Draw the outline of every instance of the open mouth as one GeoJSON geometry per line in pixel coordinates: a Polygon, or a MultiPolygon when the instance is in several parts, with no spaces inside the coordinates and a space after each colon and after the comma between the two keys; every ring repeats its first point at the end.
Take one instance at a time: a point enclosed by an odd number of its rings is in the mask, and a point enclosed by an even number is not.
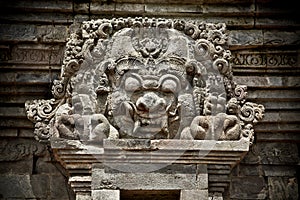
{"type": "Polygon", "coordinates": [[[166,114],[167,113],[163,113],[165,114],[164,116],[160,115],[157,116],[159,117],[153,118],[144,118],[140,117],[139,119],[135,121],[134,128],[133,132],[135,136],[140,137],[145,137],[150,138],[156,135],[156,134],[165,132],[166,129],[167,131],[168,125],[168,118],[166,114]]]}

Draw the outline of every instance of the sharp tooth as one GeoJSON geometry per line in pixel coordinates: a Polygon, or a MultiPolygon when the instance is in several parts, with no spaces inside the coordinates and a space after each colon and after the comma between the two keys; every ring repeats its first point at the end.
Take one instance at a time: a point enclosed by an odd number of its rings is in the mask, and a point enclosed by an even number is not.
{"type": "Polygon", "coordinates": [[[141,121],[137,120],[134,125],[133,133],[135,133],[137,130],[139,126],[140,128],[140,122],[141,121]]]}

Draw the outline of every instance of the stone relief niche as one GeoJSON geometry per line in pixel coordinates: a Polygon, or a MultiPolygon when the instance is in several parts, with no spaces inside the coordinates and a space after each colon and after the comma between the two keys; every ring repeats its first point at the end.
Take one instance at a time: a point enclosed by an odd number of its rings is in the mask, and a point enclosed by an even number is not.
{"type": "Polygon", "coordinates": [[[25,105],[28,117],[35,125],[35,136],[37,140],[49,144],[54,151],[55,156],[70,173],[69,181],[79,199],[120,199],[119,191],[154,190],[172,190],[180,191],[180,199],[190,199],[194,197],[201,199],[216,195],[221,199],[226,183],[212,183],[207,180],[208,170],[219,165],[230,169],[241,160],[254,139],[253,125],[263,117],[264,106],[247,101],[247,86],[237,85],[233,80],[231,65],[231,54],[227,47],[226,24],[216,24],[194,21],[140,18],[119,18],[117,19],[102,19],[83,22],[80,29],[71,35],[66,45],[60,78],[54,81],[52,89],[53,99],[28,101],[25,105]],[[201,183],[196,182],[190,185],[192,178],[201,175],[201,183]],[[176,185],[176,173],[182,176],[176,185]],[[137,184],[128,184],[128,177],[137,184]],[[165,178],[170,181],[162,184],[161,178],[165,178]],[[146,184],[147,180],[158,183],[146,184]]]}

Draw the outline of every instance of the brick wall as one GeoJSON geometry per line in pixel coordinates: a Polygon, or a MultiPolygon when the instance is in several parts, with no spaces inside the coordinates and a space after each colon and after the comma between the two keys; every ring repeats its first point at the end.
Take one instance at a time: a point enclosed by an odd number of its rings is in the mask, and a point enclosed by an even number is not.
{"type": "Polygon", "coordinates": [[[158,17],[202,20],[208,22],[226,22],[230,38],[229,44],[234,58],[232,62],[235,80],[239,84],[248,84],[248,99],[254,102],[263,104],[266,108],[265,117],[262,122],[255,126],[256,139],[254,144],[245,158],[232,172],[231,177],[225,177],[230,183],[227,193],[227,197],[233,199],[298,199],[297,167],[299,162],[298,150],[300,139],[300,95],[299,91],[300,83],[300,28],[300,21],[297,16],[297,1],[253,0],[100,0],[14,0],[8,1],[0,0],[0,6],[0,156],[0,199],[73,199],[74,197],[68,186],[64,172],[59,165],[54,162],[50,151],[46,146],[35,141],[33,131],[33,125],[26,117],[24,106],[25,100],[36,99],[47,99],[51,97],[50,90],[52,82],[59,74],[66,40],[70,32],[76,28],[81,21],[100,18],[127,17],[158,17]]]}

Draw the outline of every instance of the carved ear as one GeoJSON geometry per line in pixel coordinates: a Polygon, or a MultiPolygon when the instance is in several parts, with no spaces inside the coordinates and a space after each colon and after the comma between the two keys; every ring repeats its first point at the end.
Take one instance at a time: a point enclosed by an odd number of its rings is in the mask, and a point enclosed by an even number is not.
{"type": "Polygon", "coordinates": [[[207,116],[196,116],[191,123],[190,127],[191,133],[194,139],[204,139],[206,135],[209,128],[209,120],[207,120],[207,116]]]}
{"type": "Polygon", "coordinates": [[[223,128],[224,129],[223,133],[220,137],[219,139],[222,140],[235,140],[239,139],[240,135],[240,127],[239,122],[237,117],[233,115],[227,115],[224,121],[223,128]]]}

